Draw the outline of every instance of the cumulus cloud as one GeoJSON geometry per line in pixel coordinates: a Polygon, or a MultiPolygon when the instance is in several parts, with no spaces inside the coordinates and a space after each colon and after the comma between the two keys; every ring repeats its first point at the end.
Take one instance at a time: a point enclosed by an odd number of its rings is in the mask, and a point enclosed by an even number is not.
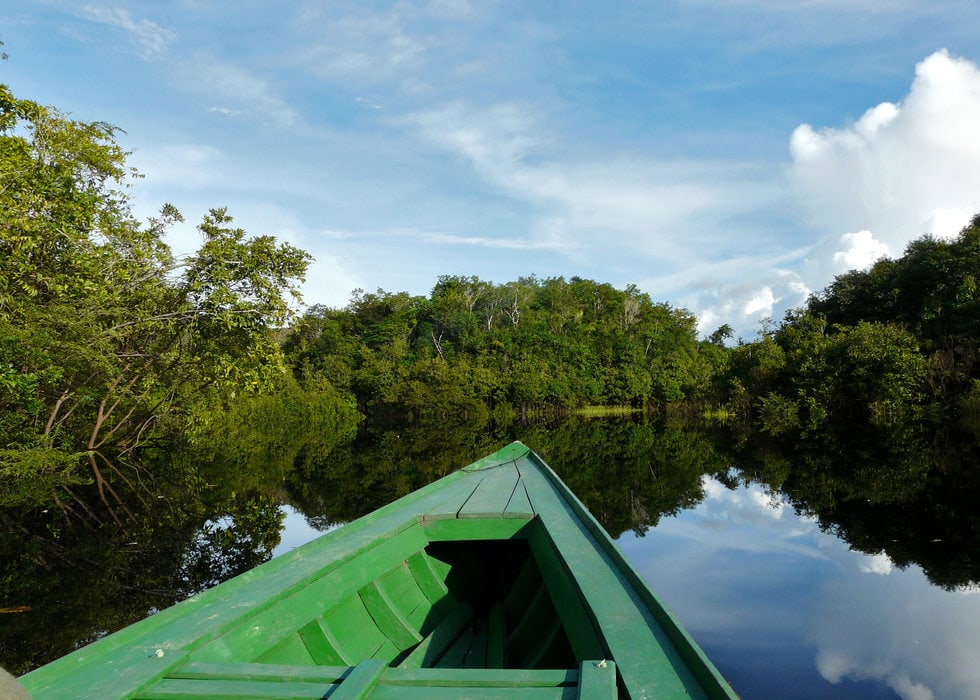
{"type": "Polygon", "coordinates": [[[900,104],[883,103],[868,110],[856,123],[845,127],[816,130],[806,123],[795,130],[790,141],[792,160],[790,179],[807,221],[825,235],[838,236],[847,231],[868,231],[894,252],[900,252],[908,241],[924,233],[948,235],[961,229],[980,205],[980,72],[973,62],[953,57],[945,50],[934,53],[919,64],[909,93],[900,104]]]}
{"type": "Polygon", "coordinates": [[[795,261],[777,269],[756,267],[748,275],[753,283],[723,281],[717,289],[692,295],[687,301],[699,314],[704,333],[725,321],[740,329],[751,320],[776,315],[804,303],[809,293],[826,287],[835,276],[852,269],[865,269],[882,257],[899,257],[909,242],[927,233],[946,238],[956,235],[980,208],[980,69],[973,63],[942,50],[919,62],[908,94],[898,103],[885,102],[870,108],[855,123],[835,128],[817,128],[803,123],[791,134],[788,180],[791,195],[805,223],[817,235],[817,242],[795,261]]]}
{"type": "Polygon", "coordinates": [[[866,557],[864,561],[859,564],[859,569],[864,573],[871,573],[881,575],[888,575],[893,571],[894,565],[886,553],[881,553],[876,555],[866,557]]]}

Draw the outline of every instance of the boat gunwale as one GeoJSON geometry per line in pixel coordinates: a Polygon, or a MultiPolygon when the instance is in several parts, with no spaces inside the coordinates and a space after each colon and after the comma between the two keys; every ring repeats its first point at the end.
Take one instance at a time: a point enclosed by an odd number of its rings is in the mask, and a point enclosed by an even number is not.
{"type": "MultiPolygon", "coordinates": [[[[698,644],[643,579],[591,513],[543,459],[521,442],[513,442],[496,452],[448,474],[376,510],[320,536],[253,569],[165,609],[20,677],[21,682],[33,692],[53,691],[69,677],[104,658],[108,667],[149,654],[159,643],[166,654],[132,674],[127,697],[140,693],[192,659],[194,652],[263,613],[360,556],[416,526],[429,542],[444,540],[433,531],[443,528],[449,514],[439,510],[458,496],[464,504],[470,493],[469,486],[479,473],[510,465],[518,472],[518,484],[526,478],[520,473],[525,460],[534,466],[567,509],[569,522],[576,520],[611,564],[615,567],[664,634],[696,682],[709,698],[738,698],[698,644]],[[173,633],[162,643],[153,638],[162,631],[173,633]],[[215,613],[199,620],[200,613],[215,613]],[[186,619],[188,627],[179,627],[186,619]]],[[[544,532],[598,631],[603,623],[582,587],[581,571],[577,576],[549,528],[549,520],[566,517],[553,514],[545,519],[533,506],[534,515],[512,523],[511,527],[539,527],[544,532]]],[[[468,520],[457,519],[462,532],[469,532],[476,523],[506,518],[488,513],[468,520]]],[[[117,674],[101,682],[90,681],[88,692],[95,694],[122,683],[117,674]]],[[[484,480],[476,479],[473,490],[484,480]]]]}

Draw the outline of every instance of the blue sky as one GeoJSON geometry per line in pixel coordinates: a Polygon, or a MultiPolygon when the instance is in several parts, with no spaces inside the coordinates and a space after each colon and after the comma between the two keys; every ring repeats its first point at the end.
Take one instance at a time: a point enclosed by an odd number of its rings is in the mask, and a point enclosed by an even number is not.
{"type": "Polygon", "coordinates": [[[707,333],[726,321],[748,339],[765,315],[777,319],[849,267],[865,267],[879,255],[899,256],[908,241],[926,232],[950,236],[980,207],[980,53],[976,41],[980,5],[973,0],[686,0],[558,3],[431,0],[427,2],[7,0],[0,12],[0,36],[10,57],[0,64],[0,79],[20,96],[59,107],[77,119],[109,121],[125,130],[120,139],[145,177],[132,187],[137,214],[150,217],[165,201],[177,205],[188,221],[171,235],[175,249],[190,253],[199,241],[194,225],[210,207],[223,206],[251,233],[278,235],[317,257],[304,289],[307,302],[343,307],[354,288],[428,294],[440,274],[473,275],[500,283],[526,275],[587,277],[622,288],[633,282],[656,299],[694,310],[707,333]]]}

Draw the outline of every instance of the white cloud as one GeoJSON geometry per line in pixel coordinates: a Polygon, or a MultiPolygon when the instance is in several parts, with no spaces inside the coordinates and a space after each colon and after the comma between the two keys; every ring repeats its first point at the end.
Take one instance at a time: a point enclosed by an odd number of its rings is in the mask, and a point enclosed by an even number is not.
{"type": "Polygon", "coordinates": [[[856,269],[860,270],[868,268],[878,259],[888,256],[889,250],[887,245],[875,239],[871,232],[865,230],[854,233],[844,233],[840,240],[844,248],[834,253],[833,258],[834,264],[846,270],[856,269]]]}
{"type": "Polygon", "coordinates": [[[184,82],[213,103],[207,108],[210,113],[234,116],[244,112],[255,116],[262,122],[280,127],[293,127],[298,121],[298,115],[277,92],[272,84],[243,67],[206,54],[201,54],[183,62],[181,68],[184,82]]]}
{"type": "Polygon", "coordinates": [[[130,12],[121,8],[100,7],[92,5],[86,5],[78,9],[78,14],[87,19],[124,30],[143,59],[155,59],[161,57],[166,51],[169,45],[177,40],[177,34],[147,19],[135,19],[130,12]]]}
{"type": "Polygon", "coordinates": [[[422,139],[454,154],[500,192],[533,204],[537,210],[535,234],[564,237],[565,247],[591,257],[642,255],[652,263],[671,264],[680,270],[714,253],[719,260],[747,230],[733,230],[730,219],[764,206],[775,198],[776,190],[756,167],[742,163],[644,159],[616,152],[599,161],[570,152],[536,109],[524,104],[504,103],[481,109],[457,102],[408,116],[403,122],[417,130],[422,139]]]}
{"type": "Polygon", "coordinates": [[[691,295],[686,301],[699,314],[702,333],[726,321],[741,330],[764,315],[779,316],[784,310],[803,304],[811,291],[826,287],[835,276],[852,269],[865,269],[883,256],[900,256],[909,242],[927,233],[947,238],[959,232],[980,208],[980,71],[974,63],[939,50],[919,63],[908,95],[899,103],[884,102],[867,110],[857,122],[838,128],[815,129],[806,123],[795,129],[790,140],[791,163],[788,180],[791,192],[804,219],[818,237],[818,242],[793,265],[776,269],[748,265],[743,277],[754,280],[750,283],[721,280],[715,289],[691,295]]]}
{"type": "MultiPolygon", "coordinates": [[[[407,25],[408,17],[397,7],[378,12],[358,4],[334,5],[326,6],[322,3],[306,3],[295,16],[294,23],[298,31],[317,37],[316,41],[308,42],[298,50],[298,60],[316,76],[324,80],[350,82],[360,85],[375,84],[404,77],[418,69],[426,57],[431,38],[412,32],[407,25]]],[[[445,3],[447,12],[451,12],[450,3],[445,3]]]]}
{"type": "Polygon", "coordinates": [[[893,570],[894,566],[888,555],[884,553],[868,556],[865,560],[859,563],[859,569],[864,573],[871,573],[881,575],[889,575],[893,570]]]}
{"type": "Polygon", "coordinates": [[[975,64],[940,51],[926,58],[916,67],[916,77],[906,98],[900,104],[884,103],[868,110],[857,122],[844,128],[815,130],[805,123],[796,129],[789,144],[792,156],[791,181],[807,220],[823,235],[838,236],[845,231],[869,231],[893,252],[901,251],[906,243],[924,233],[948,234],[951,228],[960,228],[968,222],[970,213],[980,208],[980,72],[975,64]]]}
{"type": "Polygon", "coordinates": [[[771,316],[774,305],[778,300],[770,287],[765,286],[754,294],[748,301],[743,308],[742,314],[745,316],[771,316]]]}

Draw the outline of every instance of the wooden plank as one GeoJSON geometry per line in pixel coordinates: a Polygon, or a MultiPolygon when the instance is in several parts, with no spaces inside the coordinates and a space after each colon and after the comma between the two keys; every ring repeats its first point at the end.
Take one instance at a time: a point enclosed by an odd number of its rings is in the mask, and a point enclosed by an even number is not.
{"type": "Polygon", "coordinates": [[[486,665],[488,669],[500,669],[505,668],[507,661],[506,627],[504,610],[500,602],[491,609],[488,620],[488,632],[486,665]]]}
{"type": "Polygon", "coordinates": [[[581,593],[574,583],[574,578],[567,568],[563,559],[564,552],[559,553],[543,527],[538,527],[529,533],[529,543],[539,568],[542,579],[562,623],[577,659],[610,657],[610,653],[604,645],[596,624],[581,593]]]}
{"type": "Polygon", "coordinates": [[[434,665],[439,668],[460,668],[464,667],[464,660],[474,642],[475,632],[471,622],[465,626],[460,635],[449,647],[441,657],[437,659],[434,665]]]}
{"type": "Polygon", "coordinates": [[[347,660],[354,664],[363,659],[372,657],[387,639],[384,633],[380,630],[359,596],[353,595],[322,615],[322,626],[329,634],[329,638],[338,645],[337,648],[347,660]]]}
{"type": "Polygon", "coordinates": [[[328,666],[353,665],[354,659],[349,658],[344,652],[343,646],[334,636],[331,630],[325,624],[322,618],[317,618],[300,630],[299,635],[316,665],[328,666]]]}
{"type": "Polygon", "coordinates": [[[315,662],[303,640],[298,633],[294,633],[283,640],[276,646],[259,656],[256,660],[261,663],[279,663],[295,665],[315,665],[315,662]]]}
{"type": "Polygon", "coordinates": [[[550,629],[557,620],[556,613],[542,581],[534,598],[530,601],[521,618],[510,633],[507,642],[509,658],[510,662],[521,667],[531,667],[529,660],[535,657],[540,651],[542,630],[550,629]]]}
{"type": "Polygon", "coordinates": [[[513,494],[519,479],[517,471],[511,467],[501,467],[486,474],[473,492],[459,510],[457,517],[464,518],[499,517],[505,510],[513,494]]]}
{"type": "Polygon", "coordinates": [[[438,519],[434,520],[424,519],[421,523],[423,531],[430,541],[482,540],[495,539],[521,539],[526,537],[525,529],[532,520],[512,518],[497,518],[493,519],[438,519]]]}
{"type": "Polygon", "coordinates": [[[513,688],[495,688],[481,687],[477,688],[457,687],[409,687],[381,684],[374,689],[371,700],[515,700],[515,696],[521,700],[576,700],[577,692],[575,688],[564,687],[546,688],[523,688],[516,692],[513,688]]]}
{"type": "MultiPolygon", "coordinates": [[[[544,526],[545,534],[563,560],[562,569],[568,573],[602,632],[608,650],[607,657],[616,660],[618,670],[630,695],[640,697],[683,697],[704,698],[708,696],[630,580],[624,574],[618,561],[613,560],[605,547],[585,523],[593,520],[562,483],[559,488],[553,481],[547,466],[529,455],[518,463],[533,505],[544,526]]],[[[711,689],[712,697],[735,697],[722,687],[711,689]]],[[[530,542],[537,556],[548,551],[547,547],[535,546],[536,535],[532,532],[530,542]]],[[[546,565],[541,568],[545,579],[551,585],[556,576],[549,576],[546,565]]],[[[583,658],[602,658],[603,652],[583,658]]],[[[574,643],[574,633],[570,632],[570,638],[574,643]]]]}
{"type": "MultiPolygon", "coordinates": [[[[418,608],[420,604],[425,603],[427,608],[431,607],[424,593],[415,578],[406,561],[387,574],[377,580],[377,584],[384,592],[386,596],[394,605],[396,610],[406,618],[418,608]]],[[[412,555],[416,556],[418,552],[412,555]]]]}
{"type": "Polygon", "coordinates": [[[461,633],[474,614],[472,609],[467,603],[462,603],[455,611],[448,616],[398,665],[402,668],[417,668],[425,666],[432,666],[445,652],[461,633]]]}
{"type": "Polygon", "coordinates": [[[426,669],[392,668],[387,671],[383,681],[385,685],[417,686],[511,688],[577,686],[579,675],[579,669],[549,669],[539,670],[517,669],[484,669],[436,668],[426,669]]]}
{"type": "MultiPolygon", "coordinates": [[[[192,656],[196,660],[231,661],[244,661],[253,660],[305,625],[313,618],[341,602],[345,598],[393,568],[393,563],[401,562],[426,545],[426,537],[416,521],[381,540],[374,546],[345,561],[343,565],[332,571],[331,576],[322,578],[280,600],[269,608],[247,618],[210,643],[195,651],[192,656]]],[[[343,636],[347,630],[334,630],[338,636],[343,636]]]]}
{"type": "Polygon", "coordinates": [[[580,675],[577,699],[582,700],[617,700],[618,692],[616,684],[616,667],[614,662],[603,659],[604,660],[589,660],[583,661],[580,667],[580,675]]]}
{"type": "Polygon", "coordinates": [[[539,630],[536,640],[536,645],[532,648],[523,665],[530,668],[537,668],[542,666],[542,660],[546,659],[553,646],[557,644],[560,635],[564,634],[560,621],[556,615],[547,627],[539,630]]]}
{"type": "Polygon", "coordinates": [[[456,489],[445,499],[437,505],[429,508],[422,516],[426,519],[430,519],[434,520],[443,519],[455,519],[460,509],[469,498],[479,485],[482,480],[482,475],[469,475],[470,477],[466,484],[466,490],[456,489]]]}
{"type": "Polygon", "coordinates": [[[230,700],[263,698],[270,700],[316,700],[327,697],[334,698],[339,697],[334,690],[335,686],[327,682],[268,682],[228,680],[163,679],[137,696],[141,700],[230,700]]]}
{"type": "Polygon", "coordinates": [[[505,619],[505,625],[510,628],[515,627],[542,585],[541,575],[533,556],[529,556],[526,560],[514,583],[503,602],[503,607],[505,619]]]}
{"type": "Polygon", "coordinates": [[[533,517],[534,511],[522,479],[517,484],[513,493],[504,510],[503,517],[533,517]]]}
{"type": "Polygon", "coordinates": [[[398,609],[395,604],[377,582],[373,582],[360,589],[358,593],[367,611],[373,619],[378,628],[396,648],[400,651],[416,645],[422,640],[422,636],[409,623],[398,609]]]}
{"type": "Polygon", "coordinates": [[[478,626],[474,630],[474,639],[460,665],[464,668],[473,669],[485,669],[487,665],[488,641],[489,623],[485,619],[479,621],[478,626]]]}
{"type": "Polygon", "coordinates": [[[350,673],[352,666],[298,666],[279,664],[237,663],[187,662],[169,674],[168,678],[175,679],[223,680],[235,680],[309,682],[337,682],[350,673]]]}
{"type": "Polygon", "coordinates": [[[361,700],[367,698],[385,672],[386,664],[379,659],[368,659],[357,664],[348,676],[344,679],[340,685],[329,697],[333,700],[361,700]]]}
{"type": "MultiPolygon", "coordinates": [[[[188,652],[199,648],[223,632],[320,579],[330,579],[332,572],[363,551],[377,547],[380,541],[458,492],[471,493],[473,478],[463,472],[455,472],[391,504],[280,556],[233,579],[72,653],[18,679],[35,698],[95,697],[120,697],[138,692],[184,661],[188,652]],[[165,649],[165,657],[156,657],[155,649],[165,649]]],[[[225,653],[214,649],[214,657],[223,658],[225,653]]]]}

